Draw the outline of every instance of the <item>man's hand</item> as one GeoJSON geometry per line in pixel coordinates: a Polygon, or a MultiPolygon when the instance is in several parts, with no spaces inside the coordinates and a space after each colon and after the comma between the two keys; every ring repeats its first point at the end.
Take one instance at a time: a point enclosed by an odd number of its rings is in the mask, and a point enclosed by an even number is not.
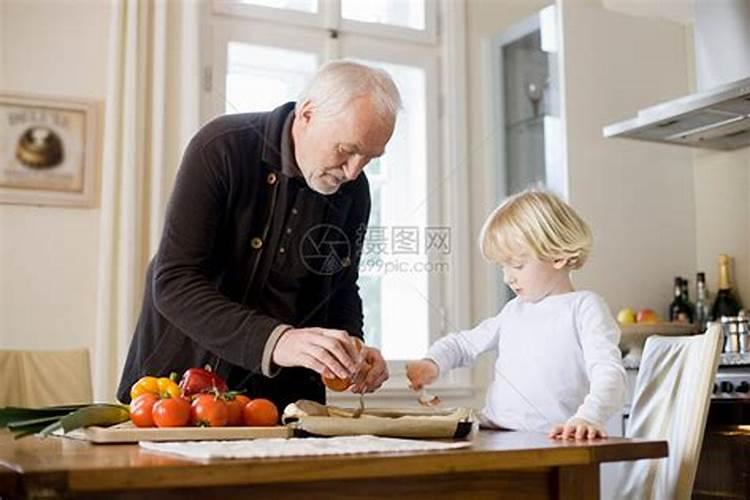
{"type": "Polygon", "coordinates": [[[380,388],[385,381],[389,378],[389,373],[387,365],[381,353],[378,349],[362,345],[361,362],[362,370],[354,375],[352,379],[354,383],[350,390],[354,393],[360,393],[364,392],[369,393],[373,392],[380,388]]]}
{"type": "Polygon", "coordinates": [[[421,359],[423,360],[413,361],[407,364],[406,369],[406,374],[410,384],[410,388],[416,391],[421,390],[424,386],[429,385],[437,379],[439,374],[439,369],[436,363],[429,359],[421,359]]]}
{"type": "Polygon", "coordinates": [[[325,377],[349,378],[356,371],[359,354],[347,331],[321,328],[301,328],[287,330],[278,341],[273,352],[272,360],[275,364],[283,367],[302,366],[313,370],[325,377]]]}
{"type": "Polygon", "coordinates": [[[571,418],[564,424],[560,424],[553,427],[548,436],[554,439],[566,440],[571,439],[581,440],[588,439],[606,438],[607,436],[604,430],[598,425],[583,419],[577,418],[571,418]]]}

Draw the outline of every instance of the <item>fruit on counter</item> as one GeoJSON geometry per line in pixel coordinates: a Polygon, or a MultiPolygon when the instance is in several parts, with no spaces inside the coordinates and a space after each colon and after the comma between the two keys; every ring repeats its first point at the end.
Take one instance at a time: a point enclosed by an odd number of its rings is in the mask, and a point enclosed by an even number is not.
{"type": "Polygon", "coordinates": [[[189,425],[191,414],[191,406],[190,401],[181,397],[172,397],[163,399],[154,403],[152,411],[153,420],[157,427],[180,427],[189,425]]]}
{"type": "Polygon", "coordinates": [[[132,385],[130,393],[132,401],[142,394],[147,393],[151,393],[160,398],[170,397],[175,398],[181,396],[181,390],[177,382],[177,374],[173,372],[169,377],[162,377],[146,376],[142,377],[132,385]]]}
{"type": "Polygon", "coordinates": [[[39,408],[9,407],[0,408],[0,428],[7,427],[13,434],[15,439],[38,433],[46,436],[59,429],[68,432],[72,430],[93,425],[104,426],[111,426],[128,420],[129,416],[128,408],[119,404],[97,403],[98,404],[54,406],[39,408]]]}
{"type": "Polygon", "coordinates": [[[190,421],[192,425],[203,427],[221,427],[227,425],[229,417],[229,411],[225,402],[220,396],[206,393],[197,395],[194,399],[191,405],[190,416],[190,421]]]}
{"type": "Polygon", "coordinates": [[[224,379],[210,370],[210,366],[208,364],[205,369],[201,368],[191,368],[185,371],[179,384],[183,396],[188,397],[205,392],[220,393],[224,393],[228,391],[228,387],[224,379]]]}
{"type": "Polygon", "coordinates": [[[632,308],[627,307],[620,310],[617,315],[617,320],[619,324],[626,325],[639,323],[644,324],[651,324],[658,323],[662,321],[659,315],[650,308],[645,308],[640,310],[636,313],[632,308]]]}
{"type": "Polygon", "coordinates": [[[244,425],[244,420],[243,413],[244,407],[252,400],[243,394],[239,394],[230,392],[222,396],[225,400],[228,411],[228,420],[227,425],[232,426],[240,426],[244,425]]]}
{"type": "Polygon", "coordinates": [[[657,323],[661,320],[659,316],[652,310],[648,308],[644,308],[646,309],[642,309],[638,312],[636,317],[637,323],[644,323],[648,324],[657,323]]]}
{"type": "Polygon", "coordinates": [[[152,412],[155,403],[160,400],[158,396],[152,393],[144,393],[132,400],[130,404],[130,418],[134,425],[138,427],[154,427],[155,425],[152,412]]]}
{"type": "Polygon", "coordinates": [[[266,399],[261,398],[252,400],[244,406],[243,414],[245,426],[276,426],[279,420],[279,413],[277,408],[274,403],[266,399]]]}
{"type": "Polygon", "coordinates": [[[631,307],[627,307],[620,310],[617,315],[617,321],[621,324],[629,324],[636,323],[636,313],[631,307]]]}
{"type": "MultiPolygon", "coordinates": [[[[340,392],[344,391],[353,384],[350,378],[328,377],[322,377],[324,383],[326,387],[333,391],[340,392]]],[[[354,337],[352,337],[357,352],[361,352],[362,348],[364,345],[361,339],[354,337]]],[[[366,371],[369,370],[369,365],[365,361],[362,369],[366,371]]]]}

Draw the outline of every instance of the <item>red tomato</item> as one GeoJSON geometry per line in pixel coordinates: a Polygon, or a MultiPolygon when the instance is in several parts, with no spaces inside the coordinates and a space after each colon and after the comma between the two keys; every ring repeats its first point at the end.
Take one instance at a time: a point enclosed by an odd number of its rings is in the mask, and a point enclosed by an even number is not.
{"type": "Polygon", "coordinates": [[[255,399],[246,404],[243,411],[245,425],[250,426],[273,426],[277,424],[279,419],[279,413],[274,403],[266,399],[255,399]]]}
{"type": "Polygon", "coordinates": [[[226,404],[228,411],[228,421],[227,425],[232,426],[240,426],[244,425],[243,409],[248,402],[250,402],[250,398],[239,393],[232,398],[226,400],[226,404]]]}
{"type": "Polygon", "coordinates": [[[191,406],[191,424],[204,427],[217,427],[226,426],[228,421],[229,413],[226,403],[221,399],[216,396],[209,394],[201,394],[195,397],[191,406]]]}
{"type": "Polygon", "coordinates": [[[153,420],[157,427],[179,427],[188,425],[190,418],[190,402],[182,398],[169,398],[159,400],[154,404],[152,412],[153,420]]]}
{"type": "Polygon", "coordinates": [[[144,393],[131,401],[130,406],[130,417],[132,422],[139,427],[154,427],[155,425],[152,413],[153,406],[159,399],[157,395],[152,393],[144,393]]]}

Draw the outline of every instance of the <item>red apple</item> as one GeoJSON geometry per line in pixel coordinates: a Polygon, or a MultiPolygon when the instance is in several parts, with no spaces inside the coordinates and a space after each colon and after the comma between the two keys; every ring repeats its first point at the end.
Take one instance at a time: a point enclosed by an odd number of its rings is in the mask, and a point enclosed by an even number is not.
{"type": "Polygon", "coordinates": [[[647,308],[640,310],[637,314],[636,319],[637,323],[656,323],[660,321],[659,317],[652,309],[647,308]]]}

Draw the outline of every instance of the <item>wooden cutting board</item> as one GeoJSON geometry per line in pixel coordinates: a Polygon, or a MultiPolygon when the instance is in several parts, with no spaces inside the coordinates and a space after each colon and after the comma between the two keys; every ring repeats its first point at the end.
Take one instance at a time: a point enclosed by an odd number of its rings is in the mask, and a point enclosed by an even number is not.
{"type": "Polygon", "coordinates": [[[64,435],[67,437],[84,440],[99,444],[116,443],[135,443],[141,441],[188,441],[211,440],[235,440],[265,438],[288,438],[292,436],[292,429],[285,426],[261,427],[186,427],[164,428],[141,428],[134,426],[131,421],[109,427],[99,427],[95,426],[74,430],[64,435]]]}

